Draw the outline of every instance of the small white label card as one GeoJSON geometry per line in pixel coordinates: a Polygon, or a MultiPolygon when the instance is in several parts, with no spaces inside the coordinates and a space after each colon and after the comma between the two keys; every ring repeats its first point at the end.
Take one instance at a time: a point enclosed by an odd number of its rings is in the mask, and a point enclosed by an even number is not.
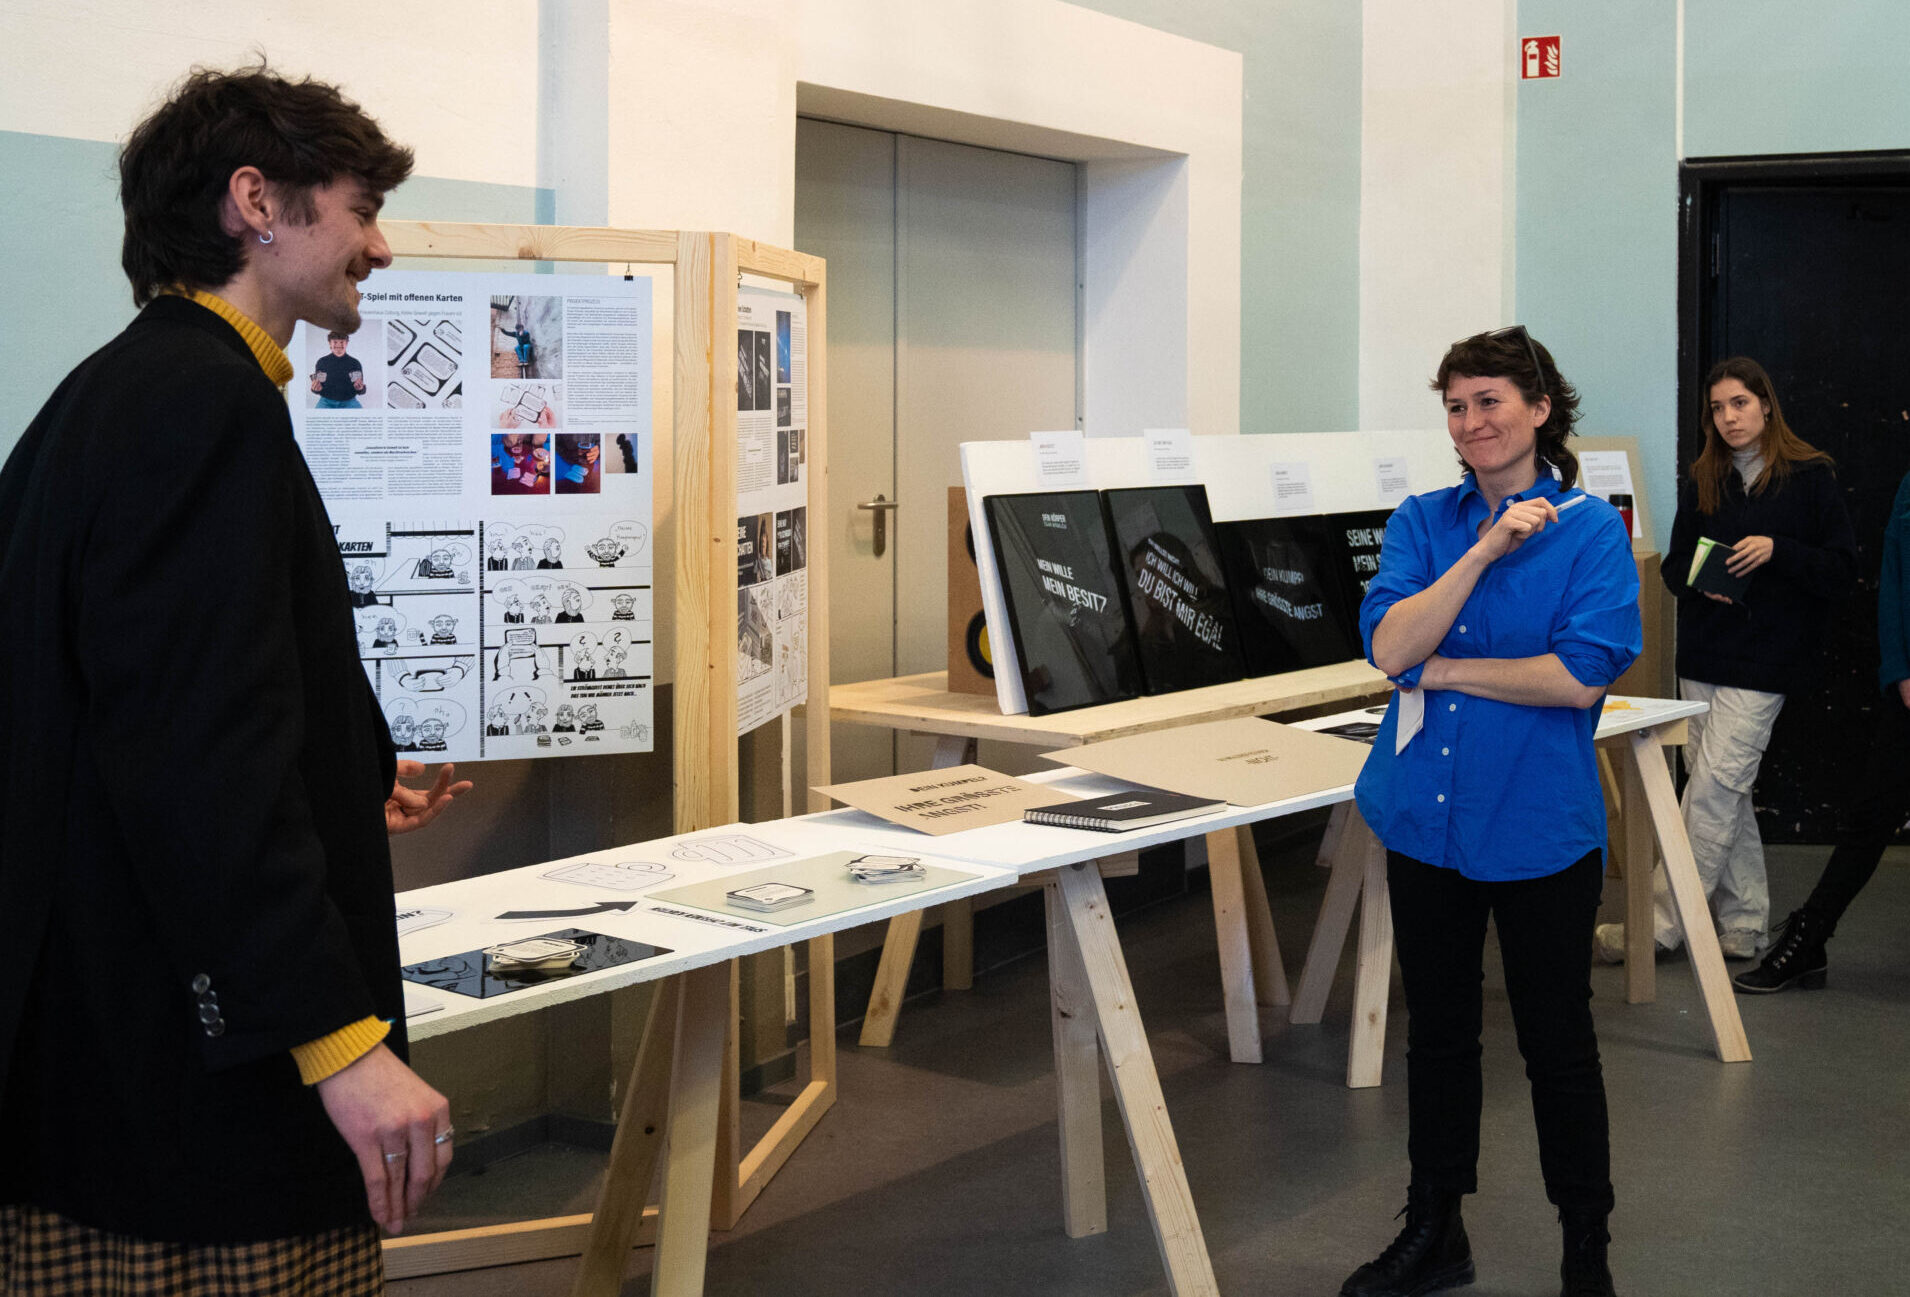
{"type": "Polygon", "coordinates": [[[1378,457],[1373,460],[1377,494],[1381,507],[1395,507],[1403,502],[1410,493],[1408,462],[1405,457],[1378,457]]]}
{"type": "Polygon", "coordinates": [[[1036,474],[1039,487],[1044,490],[1084,488],[1090,486],[1085,457],[1085,436],[1078,428],[1052,431],[1034,431],[1029,434],[1034,450],[1036,474]]]}
{"type": "Polygon", "coordinates": [[[1270,465],[1271,481],[1273,493],[1271,512],[1273,516],[1289,516],[1317,513],[1310,481],[1310,465],[1305,461],[1294,462],[1277,462],[1270,465]]]}
{"type": "Polygon", "coordinates": [[[1150,476],[1156,483],[1184,482],[1191,479],[1193,475],[1192,433],[1188,428],[1146,429],[1143,433],[1150,476]]]}

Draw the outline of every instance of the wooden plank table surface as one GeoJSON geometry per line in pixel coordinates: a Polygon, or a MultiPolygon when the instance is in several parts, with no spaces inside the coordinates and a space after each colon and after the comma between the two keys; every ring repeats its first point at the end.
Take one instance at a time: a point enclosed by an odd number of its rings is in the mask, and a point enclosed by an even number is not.
{"type": "Polygon", "coordinates": [[[830,687],[829,704],[831,720],[931,734],[1061,747],[1215,720],[1293,712],[1385,694],[1391,688],[1383,674],[1360,660],[1038,716],[1001,714],[995,696],[949,692],[945,670],[830,687]]]}

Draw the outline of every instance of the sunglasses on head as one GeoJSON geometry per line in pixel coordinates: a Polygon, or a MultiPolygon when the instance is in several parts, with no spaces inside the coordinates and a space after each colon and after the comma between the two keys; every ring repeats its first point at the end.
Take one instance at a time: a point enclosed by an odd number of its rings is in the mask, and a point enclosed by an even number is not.
{"type": "Polygon", "coordinates": [[[1521,323],[1508,326],[1473,336],[1478,339],[1498,340],[1516,337],[1525,347],[1533,365],[1537,383],[1541,397],[1550,396],[1545,381],[1543,368],[1528,330],[1521,323]]]}

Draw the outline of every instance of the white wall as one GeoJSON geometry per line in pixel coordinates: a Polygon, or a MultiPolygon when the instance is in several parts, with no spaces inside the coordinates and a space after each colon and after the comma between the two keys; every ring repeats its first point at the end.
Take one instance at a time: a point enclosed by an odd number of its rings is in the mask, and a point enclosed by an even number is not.
{"type": "Polygon", "coordinates": [[[419,175],[527,186],[537,184],[538,8],[515,0],[459,0],[455,3],[421,3],[401,10],[382,0],[338,0],[295,6],[216,0],[3,0],[0,17],[8,48],[6,77],[0,79],[0,130],[104,141],[118,141],[194,63],[232,68],[263,50],[282,73],[312,75],[340,84],[376,116],[393,137],[415,148],[419,175]]]}
{"type": "Polygon", "coordinates": [[[1439,426],[1437,401],[1426,387],[1447,342],[1514,321],[1513,210],[1515,0],[1428,4],[1423,0],[1364,0],[1360,313],[1359,424],[1368,429],[1439,426]]]}
{"type": "Polygon", "coordinates": [[[13,57],[0,89],[0,130],[114,141],[195,61],[230,67],[262,48],[281,69],[335,80],[418,153],[418,175],[554,189],[557,220],[653,228],[719,228],[786,246],[793,235],[794,125],[800,93],[851,121],[1083,162],[1084,401],[1091,431],[1130,434],[1149,424],[1186,423],[1203,433],[1239,431],[1241,56],[1054,0],[549,0],[418,0],[400,14],[385,0],[343,0],[296,8],[213,0],[4,0],[0,7],[13,57]]]}

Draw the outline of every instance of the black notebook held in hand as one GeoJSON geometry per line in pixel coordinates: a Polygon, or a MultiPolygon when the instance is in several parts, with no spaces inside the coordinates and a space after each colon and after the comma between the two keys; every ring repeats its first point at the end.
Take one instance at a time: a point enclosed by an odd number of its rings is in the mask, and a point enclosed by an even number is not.
{"type": "Polygon", "coordinates": [[[1112,550],[1099,492],[1076,491],[988,496],[982,503],[1007,608],[1010,633],[1031,716],[1136,697],[1142,692],[1142,676],[1134,648],[1125,593],[1112,550]]]}
{"type": "Polygon", "coordinates": [[[1028,823],[1111,832],[1133,831],[1221,809],[1226,803],[1204,798],[1150,789],[1137,788],[1092,799],[1071,801],[1044,807],[1030,808],[1023,812],[1023,820],[1028,823]]]}
{"type": "Polygon", "coordinates": [[[1750,585],[1752,573],[1737,575],[1730,572],[1727,565],[1728,561],[1735,553],[1735,547],[1707,538],[1700,538],[1696,544],[1687,582],[1692,591],[1716,594],[1735,601],[1741,599],[1750,585]]]}
{"type": "Polygon", "coordinates": [[[1159,694],[1239,680],[1245,672],[1233,610],[1204,487],[1196,485],[1116,489],[1103,492],[1109,523],[1122,567],[1146,693],[1159,694]]]}

